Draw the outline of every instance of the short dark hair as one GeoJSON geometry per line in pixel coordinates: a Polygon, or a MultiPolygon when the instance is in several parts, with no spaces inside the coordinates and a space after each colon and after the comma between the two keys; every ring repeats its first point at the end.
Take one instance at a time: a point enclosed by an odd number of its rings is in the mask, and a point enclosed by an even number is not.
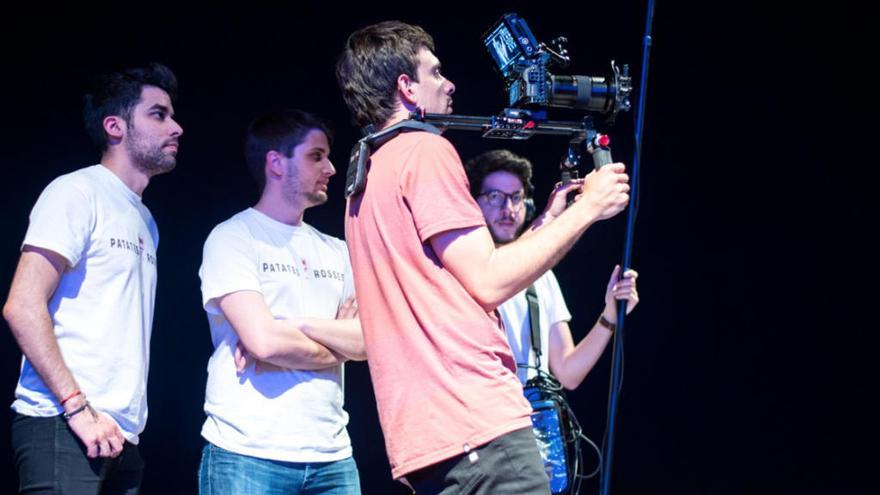
{"type": "Polygon", "coordinates": [[[312,114],[304,111],[292,109],[285,109],[265,113],[253,119],[247,127],[244,148],[246,163],[254,178],[261,194],[266,184],[265,166],[266,162],[266,154],[273,149],[287,157],[292,157],[296,146],[302,143],[307,135],[312,130],[321,130],[327,137],[328,143],[332,143],[332,131],[326,122],[312,114]]]}
{"type": "Polygon", "coordinates": [[[120,115],[130,126],[132,110],[140,102],[143,86],[154,86],[166,92],[173,102],[177,96],[177,81],[173,72],[167,67],[158,63],[151,63],[143,67],[137,67],[101,74],[94,79],[90,89],[84,97],[84,109],[83,114],[86,130],[93,142],[103,151],[107,148],[109,142],[102,123],[107,116],[120,115]]]}
{"type": "Polygon", "coordinates": [[[531,181],[532,177],[532,165],[529,160],[506,149],[500,149],[485,152],[469,160],[465,166],[472,196],[476,197],[480,194],[483,181],[490,174],[497,171],[505,171],[516,175],[522,182],[526,197],[532,198],[534,187],[531,181]]]}
{"type": "Polygon", "coordinates": [[[356,124],[362,127],[369,125],[382,125],[392,116],[397,102],[396,81],[401,74],[406,74],[417,82],[418,52],[423,48],[434,51],[434,43],[432,37],[421,27],[397,21],[386,21],[360,29],[349,36],[336,68],[336,76],[343,94],[343,98],[351,113],[356,124]]]}

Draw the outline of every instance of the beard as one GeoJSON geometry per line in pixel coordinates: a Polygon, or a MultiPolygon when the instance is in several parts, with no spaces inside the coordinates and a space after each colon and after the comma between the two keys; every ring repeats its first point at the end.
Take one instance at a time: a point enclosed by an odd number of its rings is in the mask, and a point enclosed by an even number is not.
{"type": "MultiPolygon", "coordinates": [[[[523,222],[511,230],[510,226],[503,228],[497,227],[491,222],[487,222],[487,226],[495,244],[498,245],[504,245],[516,241],[524,231],[526,227],[525,221],[523,222]]],[[[509,220],[512,221],[516,224],[518,219],[512,218],[509,220]]]]}
{"type": "Polygon", "coordinates": [[[126,147],[134,166],[140,171],[150,176],[156,175],[169,172],[175,168],[176,164],[176,156],[163,151],[164,146],[168,144],[167,142],[158,145],[154,145],[149,142],[138,132],[133,127],[129,127],[128,139],[126,142],[126,147]]]}
{"type": "Polygon", "coordinates": [[[502,245],[510,243],[514,241],[518,238],[518,233],[509,238],[507,237],[502,237],[497,234],[494,229],[490,227],[489,230],[495,244],[498,245],[502,245]]]}
{"type": "Polygon", "coordinates": [[[324,203],[328,200],[328,195],[323,192],[300,192],[301,195],[306,198],[310,205],[315,206],[320,205],[324,203]]]}
{"type": "Polygon", "coordinates": [[[301,182],[295,166],[291,164],[287,170],[287,178],[282,189],[282,196],[288,204],[303,204],[307,207],[315,206],[323,204],[328,201],[328,195],[325,191],[306,190],[301,182]]]}

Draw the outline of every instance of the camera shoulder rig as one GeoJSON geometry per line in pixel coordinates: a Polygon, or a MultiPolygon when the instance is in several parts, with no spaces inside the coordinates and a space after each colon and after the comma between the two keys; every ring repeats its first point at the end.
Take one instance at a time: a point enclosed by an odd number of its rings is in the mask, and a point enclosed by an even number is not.
{"type": "Polygon", "coordinates": [[[366,176],[370,163],[370,157],[373,152],[386,143],[403,132],[418,131],[428,132],[439,135],[442,131],[437,127],[425,122],[408,119],[400,122],[380,131],[369,133],[357,142],[352,149],[346,176],[345,196],[349,198],[362,192],[366,186],[366,176]]]}

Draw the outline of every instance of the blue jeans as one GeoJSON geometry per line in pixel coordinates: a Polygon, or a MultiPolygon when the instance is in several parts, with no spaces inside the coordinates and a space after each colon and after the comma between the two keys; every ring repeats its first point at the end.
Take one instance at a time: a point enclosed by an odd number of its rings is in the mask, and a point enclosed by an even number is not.
{"type": "Polygon", "coordinates": [[[264,459],[237,454],[208,443],[204,448],[199,473],[199,490],[201,495],[335,495],[360,495],[359,477],[355,461],[351,458],[330,462],[287,462],[264,459]]]}

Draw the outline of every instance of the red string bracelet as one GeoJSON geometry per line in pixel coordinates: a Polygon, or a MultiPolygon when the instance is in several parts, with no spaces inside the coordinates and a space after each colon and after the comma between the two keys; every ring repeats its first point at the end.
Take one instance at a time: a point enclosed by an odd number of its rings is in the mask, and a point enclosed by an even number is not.
{"type": "Polygon", "coordinates": [[[72,393],[62,400],[61,400],[59,405],[62,406],[68,401],[73,398],[83,393],[79,390],[76,390],[76,391],[72,393]]]}

